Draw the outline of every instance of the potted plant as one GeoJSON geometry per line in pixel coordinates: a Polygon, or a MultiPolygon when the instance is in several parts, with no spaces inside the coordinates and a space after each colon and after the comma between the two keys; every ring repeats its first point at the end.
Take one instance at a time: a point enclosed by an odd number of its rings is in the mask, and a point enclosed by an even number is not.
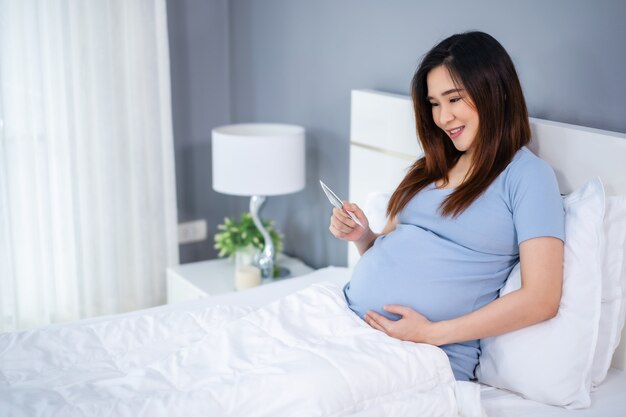
{"type": "MultiPolygon", "coordinates": [[[[264,241],[263,237],[255,225],[252,217],[249,212],[243,212],[239,221],[232,218],[225,218],[223,224],[218,225],[218,232],[214,235],[215,249],[219,250],[218,257],[226,257],[233,259],[237,250],[248,250],[252,248],[261,252],[264,247],[264,241]]],[[[282,236],[274,227],[273,222],[263,220],[262,223],[270,235],[275,249],[276,255],[282,251],[282,236]]],[[[280,275],[279,268],[275,262],[273,276],[276,277],[280,275]]]]}

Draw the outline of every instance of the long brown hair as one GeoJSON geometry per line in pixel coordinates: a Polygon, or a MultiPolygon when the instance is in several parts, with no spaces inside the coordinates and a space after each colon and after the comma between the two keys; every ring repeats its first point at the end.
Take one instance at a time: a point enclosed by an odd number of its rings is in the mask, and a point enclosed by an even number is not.
{"type": "Polygon", "coordinates": [[[466,180],[443,201],[440,210],[444,216],[458,216],[477,199],[506,167],[520,148],[530,142],[531,134],[525,100],[513,62],[506,51],[498,41],[486,33],[478,32],[468,32],[454,35],[440,42],[425,55],[412,80],[411,89],[418,137],[424,151],[424,156],[415,162],[390,199],[387,210],[389,217],[395,217],[417,193],[434,181],[441,180],[447,185],[449,172],[463,153],[455,148],[447,134],[436,125],[433,119],[431,106],[428,100],[427,75],[434,67],[445,66],[455,84],[464,88],[476,107],[479,117],[479,128],[474,143],[473,163],[466,180]]]}

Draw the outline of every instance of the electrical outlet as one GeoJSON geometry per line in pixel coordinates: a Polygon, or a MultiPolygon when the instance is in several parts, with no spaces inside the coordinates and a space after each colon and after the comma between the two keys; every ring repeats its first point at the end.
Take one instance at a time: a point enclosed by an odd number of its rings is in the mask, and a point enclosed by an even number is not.
{"type": "Polygon", "coordinates": [[[207,239],[207,225],[206,220],[202,219],[201,220],[197,220],[178,224],[178,240],[179,244],[183,244],[203,241],[207,239]]]}

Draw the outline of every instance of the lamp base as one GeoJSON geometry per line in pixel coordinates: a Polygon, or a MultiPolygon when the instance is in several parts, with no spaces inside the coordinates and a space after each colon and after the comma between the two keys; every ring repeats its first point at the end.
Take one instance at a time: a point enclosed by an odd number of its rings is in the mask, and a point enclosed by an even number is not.
{"type": "Polygon", "coordinates": [[[288,268],[281,266],[277,266],[278,270],[278,276],[264,277],[263,278],[263,282],[265,283],[277,280],[281,280],[285,278],[291,277],[291,272],[288,268]]]}
{"type": "Polygon", "coordinates": [[[250,211],[255,225],[264,238],[264,250],[258,255],[257,262],[258,265],[261,270],[261,274],[263,278],[271,278],[273,274],[275,251],[270,235],[264,227],[259,217],[259,212],[267,197],[255,195],[250,198],[250,211]]]}
{"type": "Polygon", "coordinates": [[[287,268],[282,266],[278,266],[279,272],[278,277],[275,278],[283,278],[287,277],[291,275],[291,271],[287,268]]]}

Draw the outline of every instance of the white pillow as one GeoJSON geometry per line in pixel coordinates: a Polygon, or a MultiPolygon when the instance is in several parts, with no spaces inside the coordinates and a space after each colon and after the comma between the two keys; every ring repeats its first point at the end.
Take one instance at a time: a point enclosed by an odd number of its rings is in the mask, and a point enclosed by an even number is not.
{"type": "Polygon", "coordinates": [[[381,233],[387,221],[387,206],[392,193],[385,192],[370,192],[367,197],[363,210],[368,219],[370,228],[375,233],[381,233]]]}
{"type": "Polygon", "coordinates": [[[592,389],[596,388],[605,378],[615,351],[619,343],[626,312],[626,262],[624,258],[626,249],[626,195],[622,196],[607,197],[604,221],[605,245],[603,264],[602,302],[598,342],[594,358],[592,372],[592,389]]]}
{"type": "MultiPolygon", "coordinates": [[[[604,191],[600,179],[595,179],[564,198],[565,216],[565,242],[563,291],[559,311],[556,317],[548,321],[495,337],[481,340],[482,353],[476,375],[480,382],[516,392],[532,400],[568,408],[584,408],[590,406],[591,368],[598,337],[601,297],[603,240],[603,220],[605,204],[604,191]]],[[[502,295],[520,288],[519,263],[511,273],[501,293],[502,295]]]]}

